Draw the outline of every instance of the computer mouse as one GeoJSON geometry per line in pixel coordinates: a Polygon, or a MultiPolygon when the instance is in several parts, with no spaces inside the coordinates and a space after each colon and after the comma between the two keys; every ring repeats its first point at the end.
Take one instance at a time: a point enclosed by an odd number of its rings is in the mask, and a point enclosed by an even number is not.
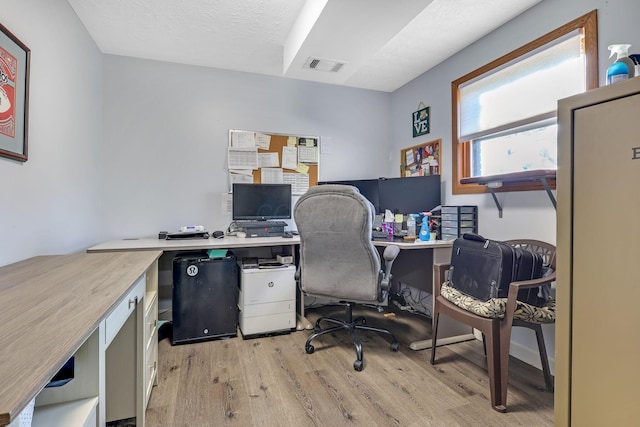
{"type": "Polygon", "coordinates": [[[293,236],[294,235],[290,232],[284,232],[282,237],[285,238],[292,238],[293,236]]]}
{"type": "Polygon", "coordinates": [[[214,231],[212,235],[214,238],[219,239],[224,238],[224,232],[222,231],[216,230],[218,231],[214,231]]]}

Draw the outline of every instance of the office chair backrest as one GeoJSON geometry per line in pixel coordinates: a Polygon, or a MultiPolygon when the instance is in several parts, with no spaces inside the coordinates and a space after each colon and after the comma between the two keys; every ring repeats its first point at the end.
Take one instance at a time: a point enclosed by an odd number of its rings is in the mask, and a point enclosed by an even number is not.
{"type": "Polygon", "coordinates": [[[344,185],[324,185],[312,187],[299,199],[294,208],[294,215],[300,238],[300,281],[302,290],[309,295],[323,296],[353,302],[377,302],[380,294],[379,276],[381,265],[379,254],[371,240],[373,219],[375,212],[373,206],[365,197],[361,195],[356,187],[344,185]]]}

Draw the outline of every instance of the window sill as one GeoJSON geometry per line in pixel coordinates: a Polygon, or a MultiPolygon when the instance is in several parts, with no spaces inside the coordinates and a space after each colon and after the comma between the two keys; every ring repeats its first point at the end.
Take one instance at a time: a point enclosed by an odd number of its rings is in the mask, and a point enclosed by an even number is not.
{"type": "Polygon", "coordinates": [[[499,217],[502,218],[502,208],[496,196],[495,192],[516,191],[522,188],[522,184],[535,182],[541,184],[543,189],[546,190],[549,197],[554,208],[556,208],[556,200],[551,190],[556,188],[556,170],[531,170],[527,171],[487,176],[462,178],[460,180],[460,184],[471,184],[486,185],[488,190],[492,196],[499,212],[499,217]]]}

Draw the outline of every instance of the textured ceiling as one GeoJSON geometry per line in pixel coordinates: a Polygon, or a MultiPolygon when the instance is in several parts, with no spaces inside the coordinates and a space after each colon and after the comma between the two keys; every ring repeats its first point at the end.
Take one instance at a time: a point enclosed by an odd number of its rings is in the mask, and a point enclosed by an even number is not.
{"type": "Polygon", "coordinates": [[[71,5],[103,53],[127,56],[299,79],[390,92],[395,90],[542,0],[242,0],[68,0],[71,5]],[[310,57],[337,61],[345,64],[338,73],[303,68],[310,57]]]}

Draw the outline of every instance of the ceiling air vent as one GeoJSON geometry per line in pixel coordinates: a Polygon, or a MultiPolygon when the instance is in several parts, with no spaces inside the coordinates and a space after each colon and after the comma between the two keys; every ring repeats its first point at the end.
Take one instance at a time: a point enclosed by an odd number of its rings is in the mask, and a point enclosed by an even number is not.
{"type": "Polygon", "coordinates": [[[339,72],[343,67],[346,63],[333,60],[323,59],[319,58],[309,57],[305,63],[304,68],[328,72],[339,72]]]}

